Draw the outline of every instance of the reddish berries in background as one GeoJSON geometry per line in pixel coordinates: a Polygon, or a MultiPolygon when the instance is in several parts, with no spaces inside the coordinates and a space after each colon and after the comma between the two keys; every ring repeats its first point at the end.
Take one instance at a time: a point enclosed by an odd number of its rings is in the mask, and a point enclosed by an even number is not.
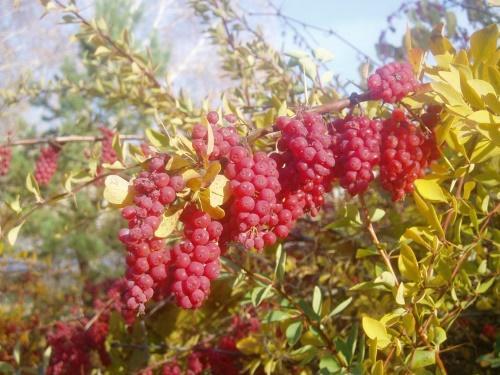
{"type": "Polygon", "coordinates": [[[364,116],[357,117],[349,116],[344,119],[339,119],[333,122],[330,129],[332,134],[332,150],[334,154],[336,163],[335,176],[339,178],[340,185],[348,191],[351,196],[364,193],[367,189],[370,183],[374,178],[373,168],[379,163],[380,157],[380,148],[382,123],[378,120],[371,120],[364,116]]]}
{"type": "Polygon", "coordinates": [[[371,99],[376,100],[382,100],[388,103],[394,103],[401,100],[409,93],[414,91],[418,85],[418,81],[417,81],[410,64],[406,62],[393,62],[375,70],[377,71],[368,77],[368,87],[371,95],[371,99]]]}
{"type": "Polygon", "coordinates": [[[5,176],[8,172],[9,170],[12,157],[12,151],[10,147],[0,147],[0,176],[5,176]]]}
{"type": "Polygon", "coordinates": [[[382,187],[390,192],[394,201],[401,200],[406,193],[412,192],[414,188],[413,184],[416,179],[422,177],[426,168],[430,165],[431,162],[439,157],[439,152],[437,148],[433,134],[424,134],[421,128],[416,126],[407,119],[405,112],[399,109],[395,109],[392,117],[384,121],[382,133],[380,172],[380,179],[382,187]]]}
{"type": "Polygon", "coordinates": [[[110,129],[102,127],[99,129],[102,135],[103,139],[101,142],[102,147],[101,150],[101,163],[113,164],[117,160],[117,156],[112,144],[115,133],[110,129]]]}
{"type": "Polygon", "coordinates": [[[39,157],[36,163],[35,168],[34,177],[39,185],[47,185],[50,181],[55,173],[57,169],[58,158],[60,149],[55,146],[49,145],[49,146],[41,148],[39,157]]]}

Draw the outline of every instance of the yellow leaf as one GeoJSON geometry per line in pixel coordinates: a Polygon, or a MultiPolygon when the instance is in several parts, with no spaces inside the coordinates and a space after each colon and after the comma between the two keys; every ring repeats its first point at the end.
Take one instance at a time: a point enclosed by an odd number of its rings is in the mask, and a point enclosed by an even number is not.
{"type": "Polygon", "coordinates": [[[182,178],[183,176],[184,181],[188,182],[190,180],[194,178],[198,178],[202,176],[195,170],[193,169],[187,169],[181,173],[182,178]]]}
{"type": "Polygon", "coordinates": [[[260,342],[258,341],[256,337],[252,336],[248,336],[238,341],[236,344],[237,349],[241,352],[246,355],[251,355],[260,354],[262,350],[262,346],[260,342]]]}
{"type": "Polygon", "coordinates": [[[111,175],[105,178],[105,186],[103,195],[106,200],[110,203],[116,205],[123,205],[127,203],[131,200],[131,195],[129,189],[129,182],[119,176],[115,175],[111,175]]]}
{"type": "MultiPolygon", "coordinates": [[[[476,163],[481,163],[493,157],[500,155],[500,147],[494,144],[491,140],[487,139],[483,139],[477,143],[471,155],[471,162],[476,163]]],[[[497,138],[499,142],[500,138],[497,138]]]]}
{"type": "Polygon", "coordinates": [[[419,48],[413,48],[408,51],[408,60],[412,66],[414,71],[417,76],[418,77],[420,73],[422,64],[424,60],[424,56],[425,54],[423,50],[419,48]]]}
{"type": "Polygon", "coordinates": [[[214,161],[209,164],[205,174],[203,177],[203,182],[204,186],[209,186],[219,173],[221,170],[221,165],[219,161],[214,161]]]}
{"type": "Polygon", "coordinates": [[[203,182],[201,177],[194,177],[196,178],[192,178],[187,181],[186,184],[189,188],[191,190],[195,192],[201,189],[202,185],[203,182]]]}
{"type": "Polygon", "coordinates": [[[228,200],[230,195],[229,186],[229,180],[223,175],[217,175],[211,184],[209,188],[210,194],[209,196],[210,204],[213,207],[221,206],[223,204],[228,200]]]}
{"type": "Polygon", "coordinates": [[[400,254],[398,258],[398,267],[402,275],[409,280],[412,281],[418,282],[420,278],[420,274],[417,260],[414,254],[412,249],[405,243],[401,243],[401,247],[400,254]]]}
{"type": "Polygon", "coordinates": [[[475,122],[481,124],[492,124],[497,126],[500,122],[500,117],[492,114],[486,110],[482,110],[474,112],[468,116],[467,115],[467,119],[475,122]]]}
{"type": "Polygon", "coordinates": [[[379,321],[375,319],[371,318],[365,315],[362,319],[362,326],[365,333],[370,339],[377,339],[377,347],[382,349],[386,347],[390,343],[391,337],[387,332],[386,327],[379,321]]]}
{"type": "Polygon", "coordinates": [[[166,170],[171,171],[177,170],[188,167],[192,167],[192,163],[184,158],[178,155],[175,155],[171,156],[167,163],[165,167],[166,170]]]}
{"type": "Polygon", "coordinates": [[[155,232],[155,236],[159,238],[165,238],[169,236],[173,232],[177,225],[179,218],[183,211],[183,208],[176,207],[172,207],[164,213],[162,217],[162,220],[159,226],[155,232]]]}
{"type": "Polygon", "coordinates": [[[13,228],[9,231],[7,235],[7,239],[10,245],[12,246],[14,245],[16,241],[20,230],[25,221],[22,221],[19,225],[13,228]]]}
{"type": "Polygon", "coordinates": [[[417,179],[415,182],[415,186],[417,190],[423,198],[433,201],[442,202],[446,202],[448,201],[447,197],[442,188],[441,188],[436,180],[428,179],[417,179]]]}
{"type": "Polygon", "coordinates": [[[480,62],[487,62],[494,59],[495,54],[497,46],[498,36],[498,26],[495,24],[491,24],[491,25],[481,30],[475,32],[471,35],[470,42],[470,55],[473,61],[475,66],[480,62]]]}
{"type": "Polygon", "coordinates": [[[218,220],[218,219],[222,219],[225,215],[225,213],[223,209],[219,207],[213,207],[210,203],[210,190],[208,189],[202,189],[199,195],[199,200],[203,211],[210,215],[212,218],[218,220]]]}
{"type": "Polygon", "coordinates": [[[454,89],[450,84],[443,82],[432,82],[431,85],[434,91],[448,104],[452,106],[468,107],[463,98],[461,93],[454,89]]]}

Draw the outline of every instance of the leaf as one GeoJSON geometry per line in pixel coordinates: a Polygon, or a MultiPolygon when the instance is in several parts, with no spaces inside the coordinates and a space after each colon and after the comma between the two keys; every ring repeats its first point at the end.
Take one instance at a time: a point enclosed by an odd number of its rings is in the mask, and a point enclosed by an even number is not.
{"type": "Polygon", "coordinates": [[[330,51],[328,49],[322,48],[315,48],[313,51],[313,53],[314,57],[320,61],[325,62],[327,62],[333,60],[334,56],[334,54],[330,51]]]}
{"type": "Polygon", "coordinates": [[[282,244],[281,243],[277,245],[276,252],[276,264],[274,274],[276,280],[280,283],[283,281],[285,273],[285,268],[287,256],[286,252],[284,249],[282,244]]]}
{"type": "Polygon", "coordinates": [[[413,357],[410,366],[413,369],[417,369],[422,368],[435,364],[435,351],[431,350],[416,349],[414,353],[413,352],[413,357]]]}
{"type": "Polygon", "coordinates": [[[173,171],[178,170],[183,168],[192,167],[192,163],[188,160],[178,155],[174,155],[170,157],[170,158],[167,162],[165,169],[168,171],[173,171]]]}
{"type": "Polygon", "coordinates": [[[406,245],[408,244],[401,243],[400,254],[398,258],[398,266],[401,273],[406,279],[417,282],[420,280],[420,276],[418,264],[417,260],[410,246],[406,245]]]}
{"type": "Polygon", "coordinates": [[[347,308],[352,301],[354,299],[351,297],[349,297],[338,305],[330,312],[328,316],[329,318],[334,316],[338,314],[347,308]]]}
{"type": "Polygon", "coordinates": [[[224,175],[217,175],[212,182],[209,187],[209,199],[211,207],[217,207],[222,205],[228,200],[230,196],[229,181],[224,175]]]}
{"type": "Polygon", "coordinates": [[[13,228],[8,232],[7,237],[8,243],[13,247],[17,239],[19,232],[25,221],[22,221],[20,224],[13,228]]]}
{"type": "Polygon", "coordinates": [[[20,203],[20,195],[18,194],[14,200],[7,202],[8,207],[16,213],[20,213],[22,210],[20,203]]]}
{"type": "Polygon", "coordinates": [[[447,202],[447,198],[443,190],[439,185],[437,181],[432,179],[416,179],[415,182],[415,186],[420,195],[424,198],[432,201],[441,202],[447,202]]]}
{"type": "Polygon", "coordinates": [[[298,59],[305,73],[310,79],[314,81],[316,79],[317,73],[317,67],[313,60],[308,57],[304,58],[298,59]]]}
{"type": "Polygon", "coordinates": [[[476,289],[476,293],[479,294],[485,293],[493,284],[494,283],[496,278],[494,277],[493,277],[489,279],[489,280],[478,285],[476,289]]]}
{"type": "Polygon", "coordinates": [[[396,292],[395,299],[396,303],[397,303],[400,305],[405,305],[404,294],[404,284],[401,282],[398,287],[396,292]]]}
{"type": "Polygon", "coordinates": [[[207,128],[207,156],[208,156],[213,152],[214,148],[214,138],[213,129],[211,125],[208,122],[205,124],[207,128]]]}
{"type": "Polygon", "coordinates": [[[432,341],[434,343],[437,345],[439,345],[446,341],[447,337],[446,331],[443,328],[439,327],[434,327],[434,337],[432,341]]]}
{"type": "Polygon", "coordinates": [[[238,341],[236,344],[237,349],[241,352],[246,355],[253,355],[260,354],[262,346],[261,344],[256,337],[252,336],[248,336],[238,341]]]}
{"type": "Polygon", "coordinates": [[[372,222],[376,222],[380,220],[385,216],[385,211],[383,210],[384,209],[376,208],[372,214],[370,216],[370,221],[372,222]]]}
{"type": "Polygon", "coordinates": [[[322,296],[321,289],[317,286],[315,286],[314,289],[313,294],[312,307],[314,312],[318,315],[320,315],[321,311],[322,303],[322,296]]]}
{"type": "Polygon", "coordinates": [[[199,200],[203,211],[209,214],[212,218],[217,220],[222,219],[225,215],[225,213],[223,209],[217,206],[215,207],[211,205],[210,200],[211,202],[211,197],[210,190],[208,189],[202,189],[200,192],[199,196],[199,200]]]}
{"type": "Polygon", "coordinates": [[[131,196],[129,186],[129,182],[117,175],[111,175],[106,177],[105,182],[105,186],[103,196],[109,203],[116,205],[123,205],[131,200],[131,196]]]}
{"type": "Polygon", "coordinates": [[[385,326],[379,321],[375,319],[371,318],[365,315],[362,319],[362,323],[363,329],[366,335],[371,339],[377,339],[377,346],[382,349],[386,347],[390,342],[391,338],[388,334],[385,326]]]}
{"type": "Polygon", "coordinates": [[[100,46],[94,51],[95,56],[102,56],[111,54],[111,50],[104,46],[100,46]]]}
{"type": "Polygon", "coordinates": [[[487,27],[473,33],[470,38],[470,54],[474,61],[474,65],[476,65],[480,62],[487,62],[494,59],[497,46],[498,36],[498,27],[496,24],[492,24],[487,27]]]}
{"type": "Polygon", "coordinates": [[[210,186],[210,185],[214,180],[221,170],[222,167],[219,161],[214,161],[209,164],[203,177],[203,180],[204,186],[210,186]]]}
{"type": "Polygon", "coordinates": [[[298,341],[302,335],[303,325],[302,321],[292,322],[286,329],[286,334],[287,340],[290,346],[294,346],[298,341]]]}
{"type": "Polygon", "coordinates": [[[251,295],[252,302],[255,307],[259,306],[262,302],[264,300],[270,296],[271,294],[272,289],[272,285],[271,284],[264,287],[255,287],[252,292],[252,297],[251,295]]]}
{"type": "Polygon", "coordinates": [[[161,133],[150,128],[145,129],[145,134],[150,144],[157,148],[158,149],[162,149],[167,147],[170,145],[169,138],[162,133],[161,133]]]}
{"type": "Polygon", "coordinates": [[[179,220],[179,218],[183,211],[183,208],[176,208],[172,207],[162,215],[162,219],[160,224],[155,232],[155,236],[159,238],[165,238],[169,236],[175,229],[179,220]]]}
{"type": "Polygon", "coordinates": [[[0,361],[0,373],[3,374],[14,374],[15,372],[15,370],[13,366],[7,362],[0,361]]]}
{"type": "Polygon", "coordinates": [[[43,200],[40,191],[39,186],[36,180],[33,175],[29,173],[26,178],[26,186],[27,190],[34,194],[37,202],[42,202],[43,200]]]}
{"type": "Polygon", "coordinates": [[[274,311],[270,311],[266,316],[263,321],[269,323],[273,322],[282,321],[292,318],[292,314],[291,316],[288,312],[276,310],[274,311]]]}
{"type": "Polygon", "coordinates": [[[333,356],[328,355],[322,358],[321,359],[319,363],[320,373],[320,375],[327,374],[334,374],[341,369],[341,367],[333,356]]]}

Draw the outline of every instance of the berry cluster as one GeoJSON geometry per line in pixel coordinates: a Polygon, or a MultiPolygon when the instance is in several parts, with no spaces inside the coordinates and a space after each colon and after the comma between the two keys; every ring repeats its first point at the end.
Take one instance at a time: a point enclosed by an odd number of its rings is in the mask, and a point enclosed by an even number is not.
{"type": "Polygon", "coordinates": [[[212,221],[209,215],[197,209],[193,206],[188,206],[183,212],[181,219],[184,225],[184,240],[174,246],[172,253],[172,275],[173,279],[171,287],[171,292],[175,295],[177,303],[180,307],[187,309],[195,308],[199,308],[210,292],[210,281],[215,279],[219,276],[220,268],[220,250],[218,241],[223,229],[222,224],[216,221],[212,221]]]}
{"type": "Polygon", "coordinates": [[[412,192],[414,188],[413,183],[416,179],[424,175],[424,171],[432,161],[438,158],[439,154],[433,134],[427,136],[418,128],[407,119],[406,114],[401,110],[397,109],[393,111],[391,118],[385,120],[382,132],[382,144],[381,148],[380,177],[382,187],[390,192],[394,201],[402,199],[406,193],[412,192]]]}
{"type": "Polygon", "coordinates": [[[103,364],[109,364],[109,358],[105,349],[105,340],[108,334],[108,325],[100,322],[95,322],[88,331],[84,331],[84,325],[89,321],[85,320],[75,324],[63,322],[57,322],[54,327],[47,335],[47,342],[52,348],[52,352],[49,365],[46,373],[49,375],[63,375],[71,373],[89,373],[91,362],[91,352],[96,349],[103,364]]]}
{"type": "Polygon", "coordinates": [[[282,191],[284,207],[292,211],[293,220],[297,219],[304,213],[309,213],[313,216],[317,215],[319,208],[324,204],[324,194],[330,188],[335,162],[334,156],[330,148],[331,144],[331,137],[321,116],[309,113],[303,113],[295,118],[281,117],[277,119],[275,127],[283,133],[277,144],[279,153],[273,155],[277,163],[280,175],[279,179],[282,184],[282,191]]]}
{"type": "Polygon", "coordinates": [[[176,199],[177,193],[184,189],[184,182],[181,176],[170,176],[164,172],[165,157],[154,157],[149,161],[148,170],[140,173],[133,183],[134,197],[134,204],[122,209],[122,217],[128,221],[128,228],[120,229],[119,238],[126,246],[128,253],[126,261],[128,268],[126,274],[127,282],[127,290],[124,295],[127,309],[132,312],[138,311],[143,312],[145,303],[152,298],[156,287],[167,278],[167,267],[170,261],[170,250],[166,247],[165,242],[154,234],[161,222],[161,218],[166,206],[172,204],[176,199]]]}
{"type": "Polygon", "coordinates": [[[261,251],[265,245],[273,245],[276,241],[276,236],[283,238],[287,236],[292,222],[292,213],[288,210],[284,210],[281,204],[277,203],[277,196],[281,189],[276,161],[269,157],[263,152],[257,152],[252,156],[248,150],[241,146],[237,146],[230,148],[229,161],[224,170],[225,175],[230,181],[230,186],[233,198],[229,203],[227,218],[224,223],[224,241],[237,241],[244,245],[247,249],[254,248],[261,251]]]}
{"type": "Polygon", "coordinates": [[[101,163],[106,163],[111,164],[117,161],[117,155],[114,149],[112,144],[115,133],[110,129],[102,127],[99,129],[101,133],[103,138],[101,142],[102,146],[101,151],[101,163]]]}
{"type": "Polygon", "coordinates": [[[380,147],[382,122],[375,120],[371,120],[364,116],[349,116],[344,119],[339,119],[333,122],[330,129],[332,136],[332,148],[335,158],[336,165],[335,176],[339,178],[340,185],[348,191],[352,196],[364,193],[367,189],[370,182],[374,179],[373,168],[379,163],[380,155],[380,147]]]}
{"type": "Polygon", "coordinates": [[[418,85],[417,81],[410,64],[406,62],[392,62],[376,70],[377,71],[368,77],[368,86],[370,93],[371,99],[376,100],[382,100],[388,103],[393,103],[401,100],[409,93],[414,91],[418,85]]]}
{"type": "Polygon", "coordinates": [[[12,151],[10,147],[6,147],[0,146],[0,176],[4,176],[8,173],[12,156],[12,151]]]}
{"type": "Polygon", "coordinates": [[[39,158],[36,162],[34,176],[39,185],[47,185],[50,181],[55,173],[57,169],[58,160],[60,148],[50,145],[41,149],[39,158]]]}
{"type": "MultiPolygon", "coordinates": [[[[217,124],[219,120],[219,115],[213,111],[207,114],[207,118],[212,130],[214,141],[213,151],[208,156],[210,160],[217,160],[223,157],[227,157],[230,153],[231,147],[238,145],[240,142],[240,138],[234,126],[227,126],[223,127],[217,124]]],[[[192,134],[192,145],[196,152],[201,156],[205,155],[207,152],[208,138],[208,127],[201,124],[197,124],[193,127],[192,134]]],[[[231,124],[235,122],[236,118],[232,115],[226,115],[225,118],[231,124]]]]}

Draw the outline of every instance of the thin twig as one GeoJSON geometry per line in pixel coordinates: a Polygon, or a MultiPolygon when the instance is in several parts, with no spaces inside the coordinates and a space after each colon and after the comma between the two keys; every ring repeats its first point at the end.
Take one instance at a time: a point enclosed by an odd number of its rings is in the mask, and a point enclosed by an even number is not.
{"type": "MultiPolygon", "coordinates": [[[[14,140],[10,140],[6,143],[0,144],[0,147],[25,146],[48,143],[60,144],[80,142],[99,142],[104,140],[104,137],[98,136],[90,136],[72,135],[67,136],[63,136],[48,138],[34,138],[14,140]]],[[[119,135],[120,140],[124,140],[128,141],[135,140],[143,140],[145,136],[137,135],[119,135]]]]}

